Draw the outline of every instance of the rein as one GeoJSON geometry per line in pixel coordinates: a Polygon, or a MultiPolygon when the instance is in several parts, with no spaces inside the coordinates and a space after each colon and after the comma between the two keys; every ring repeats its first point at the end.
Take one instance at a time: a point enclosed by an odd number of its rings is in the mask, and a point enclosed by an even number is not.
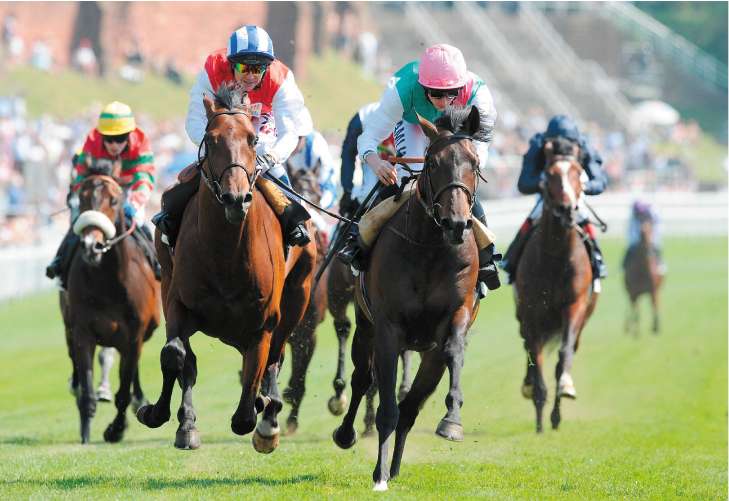
{"type": "Polygon", "coordinates": [[[102,253],[106,253],[116,244],[133,233],[136,227],[136,220],[132,217],[132,223],[128,229],[125,232],[118,236],[109,240],[106,240],[103,247],[100,249],[102,253]]]}
{"type": "MultiPolygon", "coordinates": [[[[205,172],[204,164],[208,159],[208,133],[211,125],[215,118],[222,115],[243,115],[250,118],[248,113],[241,111],[230,110],[228,111],[216,112],[208,121],[203,139],[198,148],[198,164],[203,180],[212,193],[219,204],[224,205],[222,198],[222,191],[221,182],[223,177],[227,171],[237,167],[243,170],[249,182],[249,190],[248,194],[252,195],[255,182],[262,171],[261,167],[257,164],[252,175],[250,175],[244,166],[238,163],[231,163],[225,167],[217,178],[213,174],[208,164],[209,173],[205,172]],[[202,154],[203,145],[206,153],[202,154]]],[[[256,136],[256,143],[258,139],[256,136]]]]}

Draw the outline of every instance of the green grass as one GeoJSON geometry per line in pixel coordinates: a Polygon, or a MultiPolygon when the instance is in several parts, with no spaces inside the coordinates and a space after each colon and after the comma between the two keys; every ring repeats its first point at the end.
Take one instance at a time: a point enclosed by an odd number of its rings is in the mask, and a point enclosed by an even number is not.
{"type": "Polygon", "coordinates": [[[688,165],[696,179],[702,184],[715,185],[720,189],[726,186],[727,176],[724,166],[727,155],[727,146],[719,143],[708,134],[702,133],[699,138],[696,145],[690,147],[671,142],[659,143],[655,145],[656,154],[678,158],[688,165]]]}
{"type": "MultiPolygon", "coordinates": [[[[432,434],[444,410],[445,383],[426,404],[408,440],[401,476],[391,483],[387,498],[600,499],[719,499],[727,496],[727,244],[725,239],[669,239],[665,251],[670,270],[663,297],[663,331],[659,337],[649,333],[648,304],[643,304],[643,331],[637,340],[622,333],[626,299],[618,266],[622,242],[606,241],[604,245],[611,272],[595,314],[586,328],[573,373],[580,398],[564,402],[562,429],[534,434],[534,409],[518,392],[526,364],[514,318],[511,291],[507,285],[490,296],[484,304],[468,345],[463,381],[465,442],[449,443],[432,434]]],[[[299,435],[284,438],[273,455],[258,455],[247,438],[234,436],[228,426],[240,394],[236,373],[241,361],[233,350],[199,333],[192,340],[200,368],[194,395],[203,444],[198,451],[177,451],[173,446],[176,420],[152,431],[132,420],[123,444],[105,445],[101,434],[114,415],[112,404],[100,404],[92,426],[92,445],[78,445],[78,412],[65,386],[70,370],[54,293],[0,306],[0,324],[3,328],[0,368],[0,489],[3,499],[18,498],[128,499],[137,498],[278,498],[282,499],[371,498],[371,474],[376,457],[376,439],[365,438],[349,451],[338,450],[331,440],[331,431],[341,422],[326,411],[335,362],[335,338],[329,318],[319,329],[317,350],[310,370],[307,396],[301,411],[299,435]]],[[[160,386],[159,353],[165,334],[160,329],[146,346],[142,362],[142,381],[150,398],[157,398],[160,386]]],[[[547,381],[553,397],[555,353],[548,357],[547,381]]],[[[178,405],[180,390],[176,390],[172,409],[178,405]]],[[[288,367],[280,380],[287,381],[288,367]]]]}
{"type": "MultiPolygon", "coordinates": [[[[0,95],[22,95],[26,98],[28,111],[31,116],[38,116],[45,113],[59,117],[72,117],[88,109],[93,103],[102,104],[115,100],[126,102],[134,109],[147,114],[154,119],[183,118],[187,112],[189,88],[192,84],[192,77],[187,77],[183,86],[176,86],[163,78],[147,73],[143,84],[135,84],[113,77],[102,79],[89,78],[68,70],[50,74],[28,67],[17,67],[0,79],[0,95]]],[[[344,132],[348,122],[360,106],[379,98],[382,91],[381,85],[365,76],[357,65],[331,52],[319,58],[313,56],[309,62],[307,79],[298,81],[318,130],[344,132]]]]}

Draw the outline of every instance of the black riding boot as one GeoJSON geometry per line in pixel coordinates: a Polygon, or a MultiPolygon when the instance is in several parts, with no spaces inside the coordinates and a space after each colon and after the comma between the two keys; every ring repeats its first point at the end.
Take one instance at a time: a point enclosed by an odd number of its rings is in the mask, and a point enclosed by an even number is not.
{"type": "Polygon", "coordinates": [[[591,257],[591,262],[593,275],[603,279],[607,277],[607,266],[605,262],[603,257],[602,252],[598,244],[596,239],[590,238],[592,248],[591,257]]]}
{"type": "Polygon", "coordinates": [[[51,279],[59,277],[61,282],[61,286],[65,289],[67,276],[68,272],[75,250],[80,242],[80,238],[74,233],[71,227],[64,237],[57,251],[56,255],[46,269],[46,276],[51,279]]]}
{"type": "Polygon", "coordinates": [[[534,224],[528,219],[521,227],[513,240],[509,246],[505,254],[500,263],[500,267],[508,273],[508,284],[515,282],[517,266],[527,242],[534,228],[534,224]]]}
{"type": "Polygon", "coordinates": [[[154,272],[155,277],[158,281],[161,280],[161,267],[156,256],[156,250],[154,246],[152,233],[147,226],[138,224],[133,232],[133,236],[140,246],[154,272]]]}
{"type": "MultiPolygon", "coordinates": [[[[479,251],[479,268],[477,289],[479,292],[479,296],[484,297],[486,292],[482,290],[484,285],[489,290],[494,290],[499,288],[501,284],[497,268],[495,262],[501,259],[501,255],[496,252],[494,243],[479,251]]],[[[477,199],[473,208],[473,216],[485,226],[488,226],[484,211],[480,203],[477,199]]]]}
{"type": "Polygon", "coordinates": [[[280,218],[286,241],[285,244],[289,246],[305,246],[312,240],[304,223],[311,217],[304,207],[300,205],[297,201],[291,200],[291,202],[284,210],[280,218]]]}
{"type": "Polygon", "coordinates": [[[344,235],[345,241],[344,247],[337,253],[337,258],[345,264],[359,271],[363,271],[365,268],[365,246],[359,235],[358,227],[356,224],[352,224],[347,235],[345,237],[344,235]]]}

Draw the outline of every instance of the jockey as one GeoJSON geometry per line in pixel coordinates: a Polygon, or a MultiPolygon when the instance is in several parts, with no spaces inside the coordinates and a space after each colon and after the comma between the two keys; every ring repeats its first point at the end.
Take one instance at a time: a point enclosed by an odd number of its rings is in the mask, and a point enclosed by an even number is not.
{"type": "Polygon", "coordinates": [[[651,223],[652,232],[651,237],[652,244],[658,263],[658,273],[663,276],[667,270],[662,258],[661,241],[661,227],[660,220],[656,211],[649,203],[637,200],[633,204],[630,218],[628,226],[628,251],[626,254],[626,259],[640,243],[641,237],[641,224],[647,221],[651,223]]]}
{"type": "MultiPolygon", "coordinates": [[[[259,164],[265,177],[274,178],[290,186],[284,164],[296,147],[300,137],[309,135],[312,130],[312,119],[291,70],[275,58],[272,40],[263,28],[253,25],[245,25],[231,34],[227,48],[218,50],[209,55],[190,92],[190,98],[186,122],[186,130],[190,139],[199,146],[206,132],[207,118],[203,102],[203,95],[212,96],[222,84],[235,83],[249,97],[252,120],[258,134],[257,151],[259,164]]],[[[279,189],[272,181],[259,178],[257,184],[281,221],[287,245],[305,245],[311,240],[304,224],[309,217],[308,212],[295,200],[281,196],[279,189]]],[[[165,235],[167,242],[173,245],[184,210],[182,203],[182,212],[175,213],[164,211],[154,217],[155,223],[165,235]]],[[[180,175],[180,183],[169,190],[193,196],[199,182],[199,175],[185,177],[180,175]],[[190,190],[188,184],[195,184],[190,190]]]]}
{"type": "MultiPolygon", "coordinates": [[[[432,122],[436,120],[447,107],[476,105],[480,113],[482,126],[488,129],[488,141],[474,141],[479,159],[480,169],[486,166],[490,136],[497,116],[490,91],[482,79],[467,70],[465,61],[460,50],[447,44],[437,44],[425,50],[419,61],[412,61],[396,72],[389,82],[377,106],[363,124],[363,131],[356,142],[363,161],[386,187],[384,196],[391,195],[398,182],[409,174],[400,166],[396,167],[376,154],[378,146],[390,133],[394,134],[396,151],[399,156],[423,156],[429,141],[421,129],[417,118],[418,114],[432,122]]],[[[473,203],[474,233],[483,246],[479,244],[479,290],[483,295],[482,284],[493,290],[500,286],[497,269],[494,264],[495,247],[487,229],[484,213],[480,203],[473,203]]],[[[381,226],[394,214],[400,205],[392,204],[393,212],[382,218],[368,220],[366,215],[359,224],[360,235],[349,239],[348,244],[339,254],[341,259],[357,268],[364,268],[363,258],[374,242],[381,226]]],[[[423,164],[411,164],[412,169],[420,169],[423,164]]],[[[408,197],[401,197],[403,203],[408,197]]]]}
{"type": "MultiPolygon", "coordinates": [[[[321,194],[319,205],[325,209],[331,208],[336,203],[336,186],[334,182],[334,163],[325,138],[317,131],[312,131],[309,135],[300,137],[296,147],[286,163],[288,172],[292,174],[298,171],[312,171],[316,173],[321,194]]],[[[318,213],[312,213],[312,220],[320,231],[329,236],[330,226],[318,213]]]]}
{"type": "MultiPolygon", "coordinates": [[[[137,223],[133,235],[143,250],[158,280],[160,271],[155,255],[151,231],[145,225],[145,206],[150,197],[155,181],[154,158],[149,140],[143,131],[137,127],[131,108],[127,105],[120,102],[114,101],[103,108],[96,127],[87,136],[81,152],[74,155],[73,160],[76,175],[71,184],[71,192],[68,198],[68,204],[71,211],[71,227],[78,216],[78,200],[76,194],[85,178],[89,175],[89,168],[106,164],[111,166],[113,162],[121,162],[120,183],[126,194],[126,200],[123,208],[125,216],[130,220],[134,219],[137,223]]],[[[52,262],[46,269],[46,275],[50,278],[59,277],[64,288],[66,276],[75,250],[80,240],[70,228],[64,238],[52,262]]]]}
{"type": "MultiPolygon", "coordinates": [[[[375,102],[363,106],[352,118],[348,124],[345,138],[342,145],[340,179],[343,190],[343,194],[339,203],[339,213],[344,216],[350,216],[355,212],[375,185],[377,181],[377,177],[371,169],[367,168],[366,164],[362,164],[362,183],[355,188],[353,182],[356,160],[358,154],[357,141],[363,130],[363,123],[377,107],[379,103],[375,102]]],[[[391,133],[377,148],[377,153],[383,160],[396,155],[394,137],[391,133]]]]}
{"type": "MultiPolygon", "coordinates": [[[[551,138],[562,137],[578,145],[580,149],[580,156],[579,160],[587,179],[583,179],[583,192],[587,195],[598,195],[606,189],[607,179],[602,167],[602,157],[588,142],[585,136],[580,133],[574,121],[566,115],[556,115],[549,121],[547,129],[544,133],[537,133],[530,139],[528,151],[524,155],[521,173],[518,182],[518,190],[524,194],[540,193],[540,183],[545,165],[544,144],[551,138]]],[[[500,265],[509,275],[509,283],[513,283],[518,263],[526,243],[542,214],[542,199],[540,195],[535,206],[520,228],[514,240],[510,245],[500,265]]],[[[590,224],[581,198],[579,206],[579,223],[590,237],[593,251],[591,255],[593,274],[602,278],[607,277],[607,269],[596,240],[594,227],[590,224]]]]}

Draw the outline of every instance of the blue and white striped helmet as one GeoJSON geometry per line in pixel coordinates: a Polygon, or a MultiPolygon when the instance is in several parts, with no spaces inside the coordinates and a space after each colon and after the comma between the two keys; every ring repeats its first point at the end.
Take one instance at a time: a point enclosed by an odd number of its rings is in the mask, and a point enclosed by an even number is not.
{"type": "Polygon", "coordinates": [[[247,63],[252,64],[271,63],[275,59],[272,40],[268,34],[263,28],[253,25],[245,25],[232,33],[229,40],[227,52],[227,56],[230,61],[238,63],[247,63]]]}

